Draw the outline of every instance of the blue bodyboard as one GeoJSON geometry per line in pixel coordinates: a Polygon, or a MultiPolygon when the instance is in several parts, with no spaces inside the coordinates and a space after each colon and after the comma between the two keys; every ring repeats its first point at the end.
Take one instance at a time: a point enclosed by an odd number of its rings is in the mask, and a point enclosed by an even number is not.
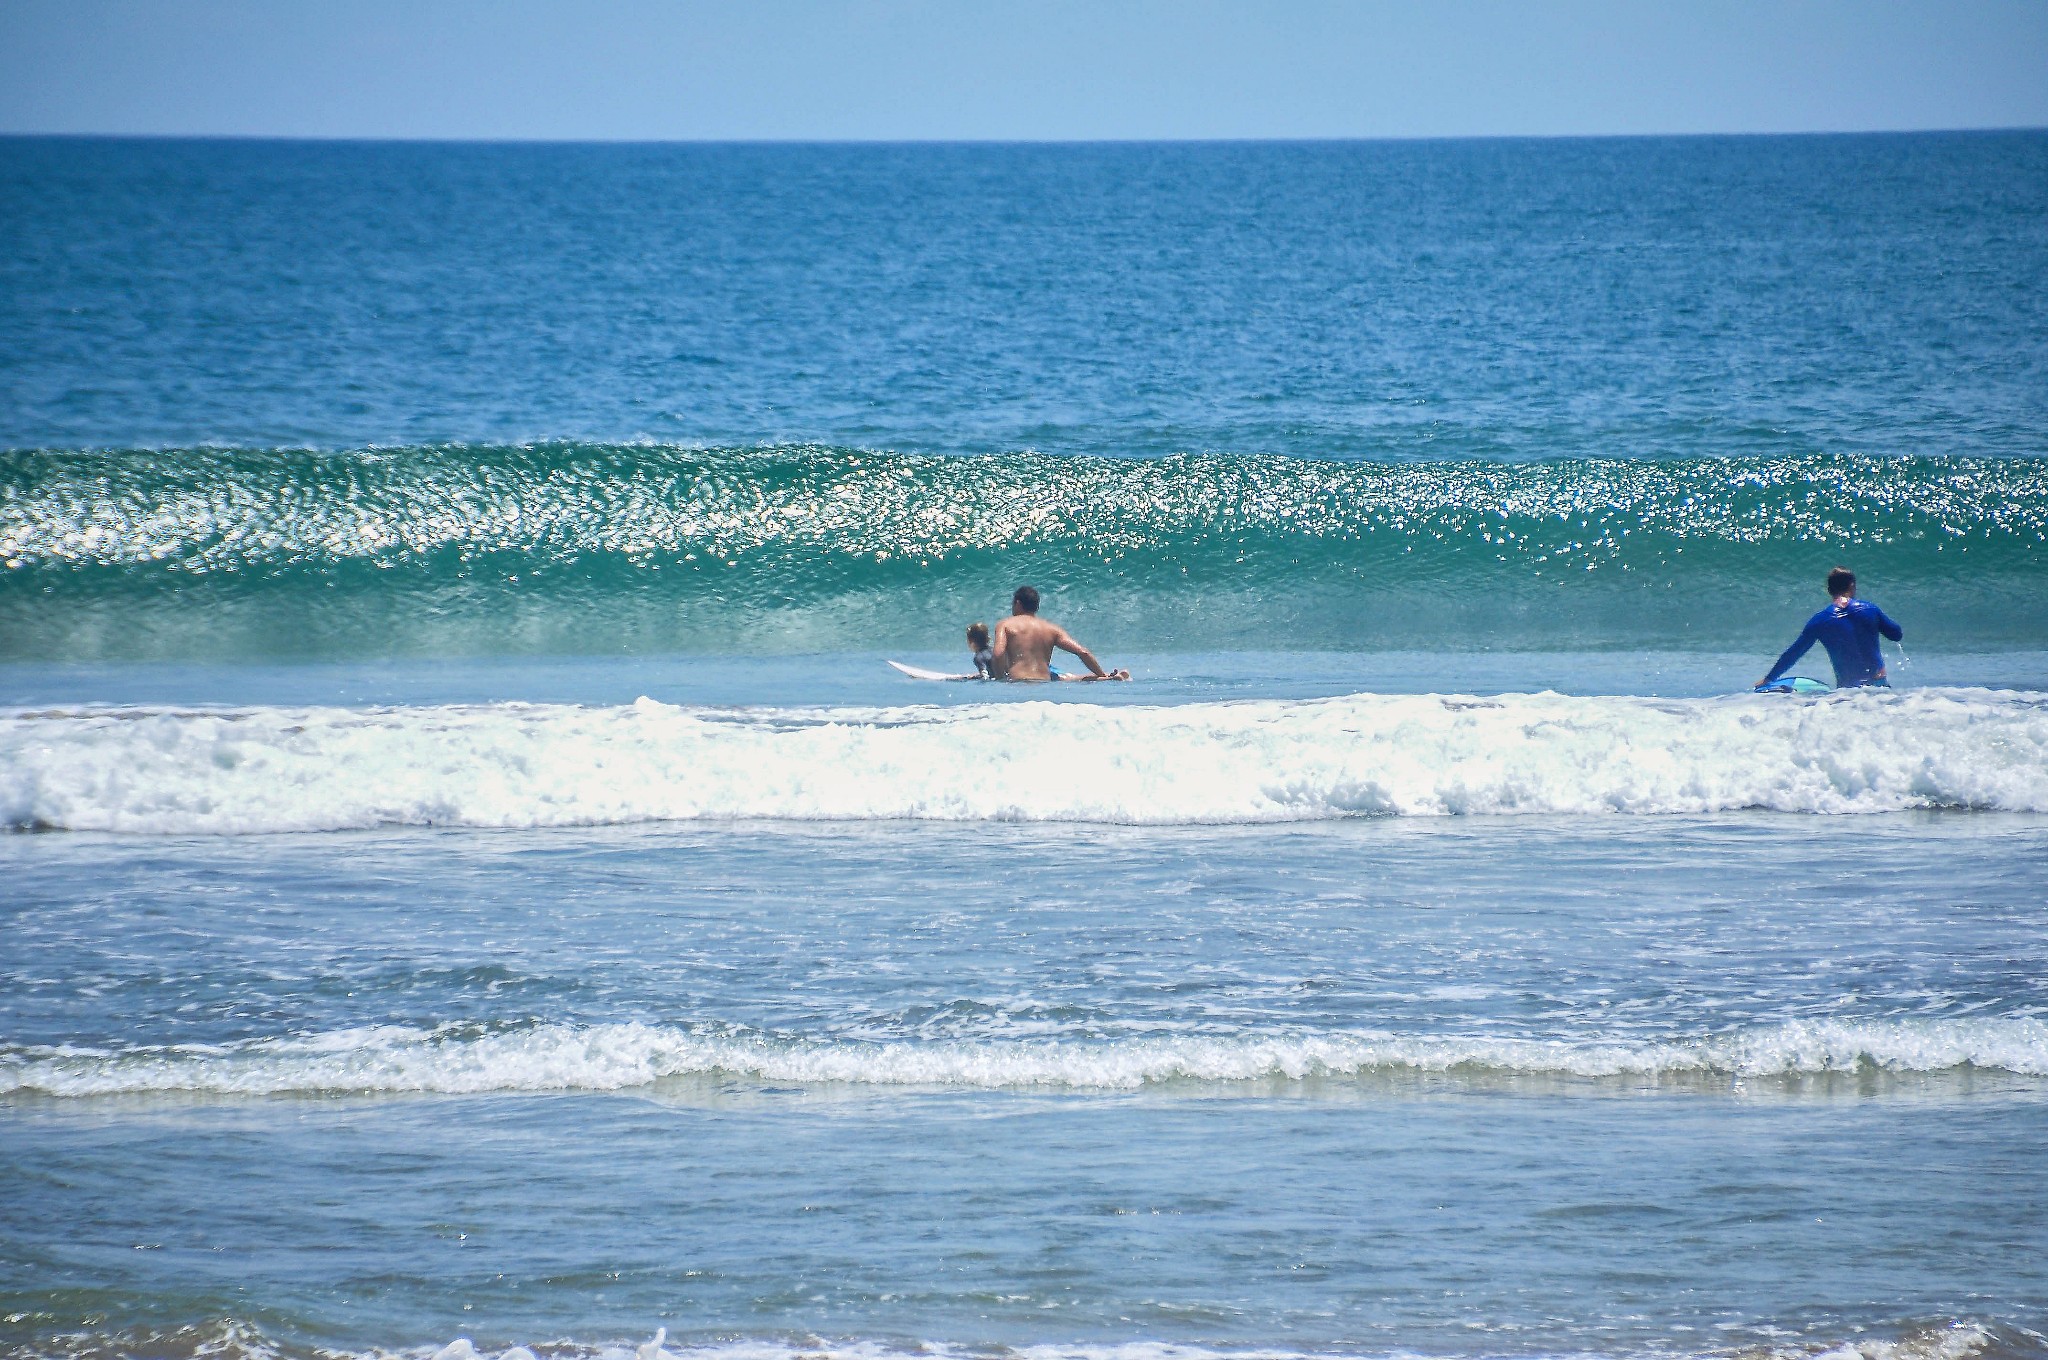
{"type": "Polygon", "coordinates": [[[1768,685],[1758,686],[1756,692],[1763,693],[1819,694],[1832,692],[1832,687],[1820,681],[1806,677],[1796,676],[1784,676],[1768,685]]]}

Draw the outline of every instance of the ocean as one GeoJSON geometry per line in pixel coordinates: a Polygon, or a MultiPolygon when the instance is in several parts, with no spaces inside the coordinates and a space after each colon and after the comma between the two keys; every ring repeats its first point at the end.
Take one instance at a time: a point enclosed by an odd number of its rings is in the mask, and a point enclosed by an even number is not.
{"type": "Polygon", "coordinates": [[[0,1351],[48,1360],[2033,1360],[2048,1341],[2048,132],[1823,137],[1146,145],[520,145],[0,138],[0,1252],[0,1351]],[[1841,563],[1904,629],[1885,691],[1752,695],[1841,563]],[[1000,618],[1019,583],[1130,684],[919,683],[886,665],[969,670],[964,625],[1000,618]]]}

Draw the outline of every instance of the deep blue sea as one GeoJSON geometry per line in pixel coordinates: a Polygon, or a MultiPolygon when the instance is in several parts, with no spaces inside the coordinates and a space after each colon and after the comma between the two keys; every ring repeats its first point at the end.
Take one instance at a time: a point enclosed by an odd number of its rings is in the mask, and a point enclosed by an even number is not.
{"type": "Polygon", "coordinates": [[[41,1360],[2037,1360],[2048,1349],[2048,132],[1884,136],[1212,145],[576,146],[0,139],[0,1352],[41,1360]],[[1903,627],[1885,689],[1793,697],[1748,692],[1816,607],[1837,563],[1903,627]],[[968,670],[964,625],[1000,617],[1019,583],[1130,684],[920,683],[884,663],[968,670]]]}

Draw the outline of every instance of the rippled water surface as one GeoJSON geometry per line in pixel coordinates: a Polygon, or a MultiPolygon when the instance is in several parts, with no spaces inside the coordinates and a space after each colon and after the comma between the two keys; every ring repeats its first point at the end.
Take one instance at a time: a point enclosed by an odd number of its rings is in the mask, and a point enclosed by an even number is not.
{"type": "Polygon", "coordinates": [[[1615,823],[1371,823],[1270,832],[864,828],[156,841],[43,836],[0,843],[15,892],[7,1013],[8,1223],[43,1330],[261,1308],[278,1336],[334,1346],[601,1340],[665,1325],[683,1346],[738,1334],[1100,1345],[1163,1337],[1201,1346],[1505,1352],[1700,1350],[1938,1327],[1951,1312],[2020,1340],[2048,1298],[2038,1151],[2048,1125],[2048,968],[2037,923],[2045,838],[2037,818],[1897,816],[1823,835],[1804,817],[1684,820],[1647,835],[1615,823]],[[1010,899],[987,886],[1030,864],[1029,891],[1010,899]],[[60,1278],[96,1281],[92,1295],[48,1290],[60,1278]]]}
{"type": "Polygon", "coordinates": [[[518,147],[0,140],[0,1350],[25,1357],[263,1360],[1999,1360],[2048,1357],[2048,317],[2048,136],[2008,135],[1201,147],[518,147]],[[1792,697],[1748,693],[1842,561],[1906,631],[1884,691],[1792,697]],[[921,684],[883,663],[964,669],[963,625],[999,616],[1022,579],[1130,685],[921,684]]]}

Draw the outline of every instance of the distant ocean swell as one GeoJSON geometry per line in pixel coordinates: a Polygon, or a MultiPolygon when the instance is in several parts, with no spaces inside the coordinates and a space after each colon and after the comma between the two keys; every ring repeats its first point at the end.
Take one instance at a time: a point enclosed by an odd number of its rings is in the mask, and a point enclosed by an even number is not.
{"type": "Polygon", "coordinates": [[[473,1093],[562,1090],[619,1091],[680,1077],[732,1077],[773,1082],[988,1089],[1133,1089],[1166,1082],[1234,1083],[1437,1073],[1587,1077],[1764,1077],[1856,1072],[1937,1073],[1973,1068],[2031,1077],[2048,1076],[2048,1022],[2024,1017],[1910,1021],[1793,1021],[1708,1037],[1657,1041],[1614,1037],[1560,1039],[1336,1033],[1204,1035],[1071,1040],[861,1042],[795,1039],[635,1023],[587,1025],[546,1024],[482,1033],[382,1027],[238,1044],[111,1050],[0,1049],[0,1092],[72,1097],[181,1093],[251,1096],[334,1093],[473,1093]]]}
{"type": "Polygon", "coordinates": [[[1358,816],[1675,814],[1754,809],[1841,815],[1933,807],[2048,812],[2048,701],[2004,692],[1926,690],[1838,695],[1816,701],[1770,696],[1683,700],[1517,695],[1488,698],[1359,695],[1341,699],[1121,707],[1029,701],[948,708],[846,709],[760,713],[670,706],[646,698],[618,708],[512,704],[432,708],[195,710],[86,709],[0,713],[0,822],[14,827],[161,834],[327,831],[395,824],[517,828],[705,819],[1073,821],[1162,825],[1296,821],[1358,816]]]}
{"type": "Polygon", "coordinates": [[[1795,455],[1776,459],[1379,463],[1203,454],[1163,458],[945,457],[810,447],[723,450],[567,443],[516,447],[433,446],[338,453],[209,449],[0,453],[0,657],[81,658],[714,650],[789,651],[927,645],[996,610],[1016,580],[1030,579],[1119,648],[1748,645],[1781,634],[1818,590],[1812,578],[1838,558],[1850,561],[1919,635],[1962,647],[2037,640],[2048,621],[2048,461],[1795,455]]]}

